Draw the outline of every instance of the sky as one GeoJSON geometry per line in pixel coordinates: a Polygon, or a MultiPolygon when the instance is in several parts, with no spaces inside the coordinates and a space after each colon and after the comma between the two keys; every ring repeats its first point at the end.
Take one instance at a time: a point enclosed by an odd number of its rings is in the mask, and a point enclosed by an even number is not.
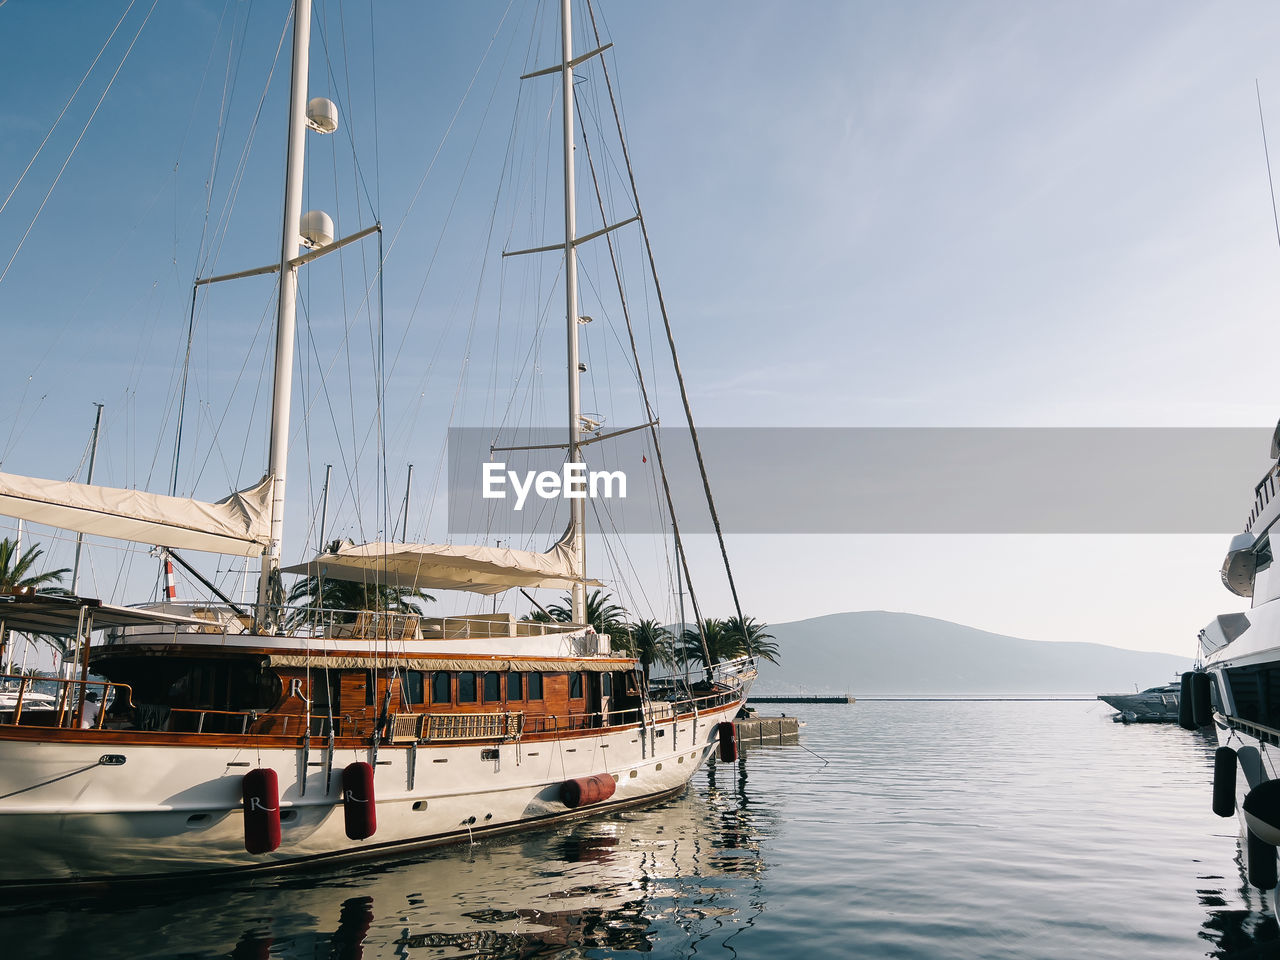
{"type": "MultiPolygon", "coordinates": [[[[1280,132],[1280,9],[1271,3],[735,2],[599,3],[649,235],[699,424],[720,427],[1271,427],[1280,414],[1271,358],[1279,355],[1280,251],[1258,110],[1280,132]]],[[[263,265],[279,254],[281,70],[266,83],[285,21],[282,2],[195,0],[150,4],[8,1],[0,6],[0,326],[8,387],[0,395],[0,470],[62,479],[81,471],[95,402],[106,403],[98,482],[168,492],[176,399],[194,277],[263,265]],[[72,94],[119,19],[122,24],[74,100],[72,94]]],[[[307,554],[325,462],[346,480],[329,529],[354,539],[386,532],[399,508],[407,463],[416,464],[411,529],[439,536],[440,456],[445,426],[502,419],[547,427],[561,416],[555,265],[519,266],[492,252],[553,241],[558,184],[525,172],[555,147],[552,81],[515,78],[552,60],[546,37],[529,47],[518,28],[536,20],[533,3],[426,4],[317,2],[311,89],[340,100],[343,128],[309,152],[307,205],[328,208],[345,234],[380,218],[386,231],[385,346],[378,360],[376,246],[342,252],[344,284],[315,269],[304,281],[305,320],[290,481],[295,559],[307,554]],[[362,464],[378,446],[376,393],[368,384],[380,361],[389,372],[386,419],[386,492],[362,464]],[[514,211],[494,203],[493,185],[505,176],[514,211]],[[508,133],[520,126],[534,146],[508,150],[508,133]],[[478,292],[494,279],[510,285],[510,297],[478,292]],[[512,305],[522,292],[533,318],[517,321],[512,305]],[[532,360],[515,334],[532,330],[532,360]],[[486,347],[481,328],[502,330],[486,347]]],[[[773,623],[859,608],[910,611],[1035,640],[1084,640],[1192,656],[1201,625],[1243,604],[1218,582],[1230,530],[1218,535],[909,534],[728,536],[743,612],[773,623]]],[[[215,499],[263,472],[261,422],[271,280],[200,299],[179,492],[215,499]]],[[[586,327],[587,404],[617,428],[638,421],[639,410],[603,398],[627,380],[616,312],[586,327]]],[[[87,591],[113,596],[150,583],[146,554],[95,543],[87,591]]],[[[625,575],[647,583],[626,602],[668,615],[659,600],[663,548],[636,543],[631,569],[597,546],[620,597],[625,575]]],[[[693,543],[695,585],[709,614],[731,613],[712,538],[693,543]]],[[[604,275],[599,249],[583,256],[588,300],[604,275]]],[[[650,359],[661,354],[650,289],[644,347],[650,359]]],[[[657,376],[664,417],[680,414],[669,375],[657,376]]],[[[58,563],[68,563],[67,537],[37,530],[58,563]]],[[[578,96],[603,111],[603,84],[592,74],[578,96]]],[[[614,189],[623,180],[617,151],[599,158],[614,189]]],[[[1242,525],[1252,490],[1238,491],[1242,525]]]]}

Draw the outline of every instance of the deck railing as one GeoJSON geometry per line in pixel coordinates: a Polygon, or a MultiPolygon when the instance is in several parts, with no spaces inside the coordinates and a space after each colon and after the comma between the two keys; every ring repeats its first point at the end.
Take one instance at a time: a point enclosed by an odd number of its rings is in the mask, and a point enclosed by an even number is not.
{"type": "Polygon", "coordinates": [[[15,674],[0,674],[0,694],[4,695],[0,705],[0,724],[59,727],[72,727],[83,714],[83,706],[90,692],[97,693],[98,710],[89,727],[101,729],[109,713],[124,707],[132,707],[132,691],[129,685],[107,681],[72,679],[15,674]]]}
{"type": "MultiPolygon", "coordinates": [[[[127,729],[192,734],[255,734],[301,738],[308,721],[306,716],[257,710],[226,710],[133,702],[133,689],[127,684],[98,680],[77,680],[0,673],[0,694],[13,694],[0,701],[0,725],[36,726],[65,728],[77,725],[83,713],[83,694],[98,691],[100,708],[90,727],[96,729],[127,729]],[[37,707],[32,696],[37,684],[53,693],[43,693],[37,707]]],[[[691,713],[702,713],[728,705],[741,697],[740,686],[753,666],[749,658],[716,666],[721,685],[709,690],[685,687],[677,678],[658,679],[651,684],[652,698],[641,707],[566,714],[535,714],[504,711],[471,714],[408,712],[393,714],[384,730],[391,743],[473,740],[519,740],[523,735],[570,732],[636,724],[666,724],[691,713]]],[[[311,736],[327,736],[332,722],[335,736],[371,735],[374,721],[366,717],[358,729],[349,717],[310,716],[311,736]]]]}
{"type": "MultiPolygon", "coordinates": [[[[387,611],[318,607],[279,607],[275,613],[290,635],[307,638],[382,640],[429,640],[483,638],[508,638],[553,635],[583,630],[582,624],[520,620],[509,613],[479,614],[443,617],[428,616],[407,611],[387,611]]],[[[176,640],[187,634],[216,634],[231,636],[253,632],[252,618],[229,607],[215,604],[179,605],[203,623],[121,628],[114,630],[109,639],[141,633],[159,635],[176,640]]]]}

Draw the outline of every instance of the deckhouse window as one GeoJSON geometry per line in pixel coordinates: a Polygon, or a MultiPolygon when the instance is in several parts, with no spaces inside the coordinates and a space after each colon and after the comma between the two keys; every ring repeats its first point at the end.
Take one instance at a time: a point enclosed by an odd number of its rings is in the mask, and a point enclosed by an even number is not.
{"type": "Polygon", "coordinates": [[[327,670],[312,671],[312,684],[311,709],[314,714],[323,715],[330,711],[336,713],[340,712],[340,677],[336,674],[332,674],[327,670]]]}
{"type": "Polygon", "coordinates": [[[437,671],[432,674],[432,704],[451,704],[451,674],[446,671],[437,671]]]}
{"type": "Polygon", "coordinates": [[[501,699],[501,673],[491,671],[483,674],[483,698],[484,702],[499,702],[501,699]]]}
{"type": "Polygon", "coordinates": [[[543,674],[534,672],[527,675],[527,690],[526,699],[530,701],[539,701],[543,700],[543,674]]]}
{"type": "Polygon", "coordinates": [[[457,676],[457,703],[475,703],[477,698],[476,677],[475,672],[459,672],[457,676]]]}
{"type": "Polygon", "coordinates": [[[1242,719],[1270,727],[1280,726],[1280,667],[1268,666],[1252,666],[1229,669],[1225,671],[1236,714],[1242,719]]]}
{"type": "Polygon", "coordinates": [[[408,705],[420,705],[424,703],[424,674],[420,671],[408,670],[401,675],[401,692],[402,698],[408,705]]]}
{"type": "Polygon", "coordinates": [[[508,700],[520,700],[524,699],[523,692],[523,673],[512,671],[507,673],[507,696],[508,700]]]}
{"type": "Polygon", "coordinates": [[[583,696],[583,675],[579,672],[574,672],[569,675],[570,681],[570,699],[581,699],[583,696]]]}

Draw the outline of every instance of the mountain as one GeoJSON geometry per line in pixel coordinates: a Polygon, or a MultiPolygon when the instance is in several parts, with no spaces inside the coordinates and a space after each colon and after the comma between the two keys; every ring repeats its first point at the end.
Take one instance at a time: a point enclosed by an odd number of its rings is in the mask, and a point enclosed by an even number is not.
{"type": "Polygon", "coordinates": [[[1091,693],[1126,692],[1167,682],[1192,666],[1191,658],[1121,649],[1091,642],[1045,642],[1009,637],[946,621],[907,613],[863,610],[768,626],[780,649],[780,665],[762,662],[756,694],[849,693],[853,695],[1091,693]]]}

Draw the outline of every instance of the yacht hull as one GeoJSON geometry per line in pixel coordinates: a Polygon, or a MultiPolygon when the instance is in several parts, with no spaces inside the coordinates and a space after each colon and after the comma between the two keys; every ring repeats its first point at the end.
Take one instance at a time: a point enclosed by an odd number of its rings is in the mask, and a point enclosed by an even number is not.
{"type": "Polygon", "coordinates": [[[57,739],[7,739],[0,728],[0,889],[30,889],[51,885],[111,883],[270,870],[349,858],[365,858],[547,824],[659,799],[680,791],[718,743],[717,724],[732,719],[740,703],[734,702],[703,713],[645,726],[607,727],[570,737],[499,744],[404,745],[335,749],[327,776],[324,748],[189,745],[122,745],[107,731],[60,731],[57,739]],[[281,844],[268,854],[246,852],[241,778],[254,768],[271,768],[279,778],[281,844]],[[341,781],[344,766],[359,761],[373,763],[377,829],[367,840],[346,837],[341,781]],[[571,810],[560,800],[560,786],[567,780],[604,773],[618,777],[616,791],[606,802],[571,810]]]}

